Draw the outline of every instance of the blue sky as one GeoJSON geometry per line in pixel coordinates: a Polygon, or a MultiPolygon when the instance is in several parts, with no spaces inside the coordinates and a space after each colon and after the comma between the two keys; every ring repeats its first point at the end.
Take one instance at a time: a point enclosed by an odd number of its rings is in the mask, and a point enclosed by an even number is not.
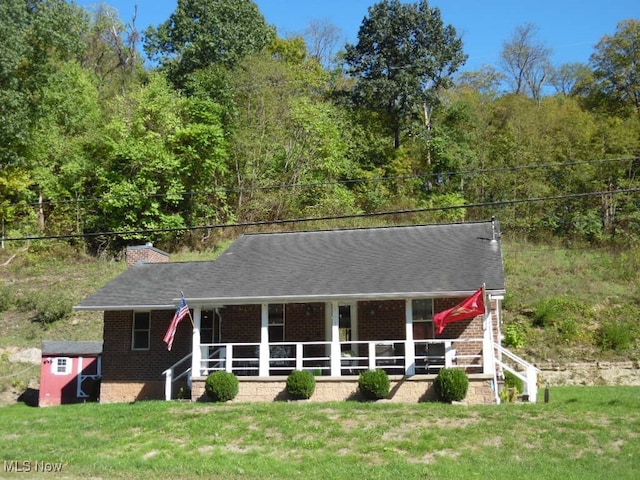
{"type": "MultiPolygon", "coordinates": [[[[638,0],[610,0],[606,3],[599,0],[537,0],[532,2],[521,0],[430,0],[430,6],[440,8],[444,22],[454,26],[463,39],[465,53],[470,56],[463,70],[478,70],[483,64],[497,66],[503,43],[510,38],[517,26],[531,23],[539,27],[537,38],[553,50],[552,59],[554,64],[577,62],[587,63],[594,47],[603,36],[615,34],[617,22],[631,18],[640,18],[640,4],[638,0]]],[[[345,41],[356,42],[358,30],[369,6],[375,4],[376,0],[254,0],[269,23],[276,26],[281,37],[302,32],[311,20],[326,20],[342,30],[345,41]]],[[[103,2],[117,8],[123,20],[128,21],[133,16],[134,5],[138,5],[137,27],[143,31],[148,25],[157,25],[166,20],[176,8],[177,0],[107,0],[103,2]]],[[[96,0],[76,0],[78,4],[86,7],[97,4],[96,0]]]]}

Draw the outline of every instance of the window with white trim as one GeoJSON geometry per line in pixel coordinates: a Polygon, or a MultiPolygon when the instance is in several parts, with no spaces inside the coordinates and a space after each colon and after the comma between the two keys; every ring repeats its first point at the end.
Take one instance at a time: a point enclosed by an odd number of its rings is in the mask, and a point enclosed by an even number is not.
{"type": "Polygon", "coordinates": [[[431,339],[435,338],[435,334],[433,318],[433,299],[414,299],[412,302],[413,324],[413,336],[415,340],[427,339],[431,339]]]}
{"type": "Polygon", "coordinates": [[[57,375],[70,375],[72,368],[72,359],[68,357],[57,357],[53,359],[51,365],[51,370],[52,374],[57,375]]]}
{"type": "Polygon", "coordinates": [[[134,312],[132,331],[132,350],[148,350],[150,347],[150,312],[134,312]]]}

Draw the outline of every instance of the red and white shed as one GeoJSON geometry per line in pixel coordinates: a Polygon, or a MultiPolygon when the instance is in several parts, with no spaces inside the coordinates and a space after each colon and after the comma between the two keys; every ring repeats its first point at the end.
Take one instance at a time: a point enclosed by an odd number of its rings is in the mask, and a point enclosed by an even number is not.
{"type": "Polygon", "coordinates": [[[42,349],[39,406],[48,406],[92,401],[97,399],[101,369],[102,342],[88,341],[44,341],[42,349]]]}

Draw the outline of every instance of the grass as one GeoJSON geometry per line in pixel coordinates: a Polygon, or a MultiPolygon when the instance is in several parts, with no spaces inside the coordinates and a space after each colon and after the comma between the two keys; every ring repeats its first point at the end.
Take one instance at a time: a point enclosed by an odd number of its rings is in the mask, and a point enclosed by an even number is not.
{"type": "Polygon", "coordinates": [[[295,402],[215,404],[152,402],[107,405],[87,404],[38,409],[19,405],[0,408],[0,460],[4,461],[62,462],[64,478],[105,477],[109,478],[258,479],[350,479],[354,478],[451,479],[487,478],[570,479],[594,478],[623,480],[637,478],[640,460],[640,387],[559,387],[552,389],[550,403],[481,406],[344,402],[340,403],[295,402]]]}

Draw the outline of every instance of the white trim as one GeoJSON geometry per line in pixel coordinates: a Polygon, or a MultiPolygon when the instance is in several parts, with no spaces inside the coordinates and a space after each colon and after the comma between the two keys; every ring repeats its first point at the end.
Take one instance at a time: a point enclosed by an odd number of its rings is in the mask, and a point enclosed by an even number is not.
{"type": "Polygon", "coordinates": [[[51,364],[51,374],[58,376],[66,376],[72,373],[73,366],[73,362],[71,357],[53,357],[51,364]],[[60,372],[58,369],[59,364],[58,363],[59,360],[64,360],[65,362],[64,366],[65,370],[60,372]]]}
{"type": "MultiPolygon", "coordinates": [[[[368,293],[325,295],[295,295],[273,296],[245,297],[199,297],[185,298],[190,306],[206,306],[210,308],[214,306],[221,307],[227,305],[246,305],[268,303],[313,303],[338,301],[393,300],[403,300],[407,298],[420,299],[453,298],[470,296],[478,290],[471,291],[414,292],[368,293]]],[[[83,311],[111,311],[134,310],[164,310],[168,309],[175,310],[176,305],[181,299],[177,297],[172,304],[144,305],[114,305],[92,306],[74,306],[72,310],[83,311]]],[[[506,291],[502,290],[487,290],[495,299],[505,295],[506,291]]]]}

